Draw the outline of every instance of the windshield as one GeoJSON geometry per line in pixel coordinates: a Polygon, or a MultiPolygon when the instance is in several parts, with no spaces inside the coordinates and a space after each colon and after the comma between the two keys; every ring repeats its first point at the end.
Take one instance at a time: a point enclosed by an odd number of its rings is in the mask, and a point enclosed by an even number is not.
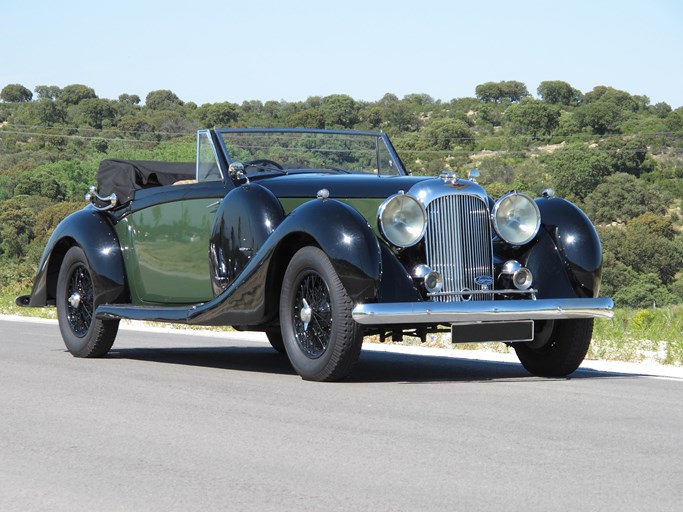
{"type": "Polygon", "coordinates": [[[230,162],[241,162],[246,165],[253,161],[275,169],[294,170],[332,170],[337,172],[368,173],[384,175],[403,175],[400,165],[387,145],[384,134],[368,132],[346,132],[302,130],[222,130],[218,131],[223,140],[230,162]]]}

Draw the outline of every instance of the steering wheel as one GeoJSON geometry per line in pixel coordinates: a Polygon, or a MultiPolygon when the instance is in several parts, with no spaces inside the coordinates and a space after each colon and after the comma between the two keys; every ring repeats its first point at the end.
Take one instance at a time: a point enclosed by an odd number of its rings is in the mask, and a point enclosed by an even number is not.
{"type": "Polygon", "coordinates": [[[245,167],[250,166],[260,167],[262,170],[264,165],[276,168],[278,170],[283,170],[283,166],[280,164],[274,161],[266,159],[258,159],[249,161],[243,163],[245,167]]]}

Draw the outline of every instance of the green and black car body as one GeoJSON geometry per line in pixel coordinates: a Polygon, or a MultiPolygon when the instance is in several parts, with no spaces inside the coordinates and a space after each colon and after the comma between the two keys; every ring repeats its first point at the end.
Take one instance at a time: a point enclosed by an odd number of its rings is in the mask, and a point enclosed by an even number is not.
{"type": "Polygon", "coordinates": [[[598,298],[602,258],[600,242],[592,223],[578,207],[547,190],[536,200],[513,190],[494,201],[476,181],[476,169],[463,179],[448,171],[437,177],[409,176],[386,134],[377,132],[289,129],[218,129],[198,131],[196,163],[103,161],[96,185],[87,196],[89,205],[60,222],[45,248],[31,295],[16,298],[21,306],[56,305],[62,335],[71,354],[82,357],[104,356],[111,347],[121,318],[202,325],[230,325],[241,330],[265,331],[273,347],[288,356],[295,370],[306,380],[333,380],[345,377],[357,361],[364,335],[401,339],[405,335],[424,337],[430,332],[450,331],[453,342],[510,342],[525,367],[534,374],[548,376],[568,375],[581,364],[590,342],[594,317],[611,317],[613,304],[609,298],[598,298]]]}

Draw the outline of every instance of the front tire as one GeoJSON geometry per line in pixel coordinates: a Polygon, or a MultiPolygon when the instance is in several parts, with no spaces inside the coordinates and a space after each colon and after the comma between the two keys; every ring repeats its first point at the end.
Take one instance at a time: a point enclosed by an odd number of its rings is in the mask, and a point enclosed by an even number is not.
{"type": "Polygon", "coordinates": [[[571,319],[569,320],[557,320],[546,324],[544,328],[540,330],[536,337],[543,336],[542,340],[537,339],[531,342],[522,344],[514,344],[513,346],[522,365],[532,374],[543,377],[564,377],[574,372],[583,361],[587,352],[591,341],[593,328],[593,319],[571,319]]]}
{"type": "Polygon", "coordinates": [[[274,349],[281,354],[286,354],[284,343],[280,329],[270,329],[265,331],[267,338],[271,345],[273,349],[274,349]]]}
{"type": "Polygon", "coordinates": [[[290,262],[284,276],[280,302],[280,322],[285,350],[294,369],[304,380],[329,381],[342,379],[348,375],[358,359],[363,339],[363,328],[354,321],[351,315],[353,304],[331,263],[323,251],[315,247],[305,247],[297,252],[290,262]]]}
{"type": "Polygon", "coordinates": [[[70,353],[76,357],[86,357],[91,358],[104,356],[110,349],[115,339],[118,330],[119,320],[102,321],[95,318],[95,311],[98,305],[98,290],[95,289],[91,270],[84,252],[80,247],[74,246],[67,252],[61,265],[57,283],[56,302],[60,331],[65,344],[70,353]]]}

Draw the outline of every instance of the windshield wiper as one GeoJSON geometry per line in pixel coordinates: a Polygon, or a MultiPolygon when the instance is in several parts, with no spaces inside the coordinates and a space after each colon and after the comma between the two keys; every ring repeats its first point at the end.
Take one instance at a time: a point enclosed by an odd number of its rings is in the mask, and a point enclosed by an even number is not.
{"type": "Polygon", "coordinates": [[[352,173],[353,172],[342,168],[331,166],[330,166],[323,162],[322,165],[323,165],[323,169],[327,170],[331,170],[348,174],[352,173]]]}
{"type": "Polygon", "coordinates": [[[253,167],[261,171],[271,171],[286,175],[287,171],[283,170],[280,165],[273,162],[261,160],[255,160],[253,161],[244,162],[245,169],[248,167],[253,167]]]}

